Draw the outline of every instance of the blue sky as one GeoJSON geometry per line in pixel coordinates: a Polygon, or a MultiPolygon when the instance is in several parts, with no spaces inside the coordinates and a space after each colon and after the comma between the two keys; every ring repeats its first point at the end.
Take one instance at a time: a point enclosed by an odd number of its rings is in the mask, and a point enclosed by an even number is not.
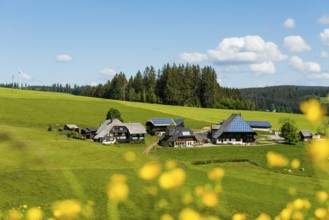
{"type": "Polygon", "coordinates": [[[56,0],[51,1],[33,0],[0,0],[0,83],[11,83],[12,75],[18,83],[18,67],[22,70],[23,82],[33,85],[50,85],[57,82],[82,85],[103,83],[112,78],[115,73],[124,72],[127,78],[151,65],[158,69],[167,63],[187,63],[212,66],[216,70],[219,83],[224,86],[237,88],[282,85],[310,85],[329,86],[329,0],[291,0],[287,1],[237,0],[218,1],[212,0],[168,1],[146,0],[134,1],[88,0],[56,0]]]}

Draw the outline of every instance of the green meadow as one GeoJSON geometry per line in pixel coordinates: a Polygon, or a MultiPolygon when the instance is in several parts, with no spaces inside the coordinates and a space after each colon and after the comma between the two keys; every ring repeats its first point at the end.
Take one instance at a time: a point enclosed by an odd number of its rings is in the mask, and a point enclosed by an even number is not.
{"type": "MultiPolygon", "coordinates": [[[[295,146],[285,145],[247,146],[227,146],[171,149],[157,146],[147,155],[142,153],[146,147],[157,141],[157,137],[147,136],[144,144],[116,144],[109,146],[85,140],[70,139],[56,130],[69,122],[82,127],[97,127],[104,121],[107,111],[111,108],[119,109],[125,121],[145,123],[149,118],[162,117],[184,118],[186,126],[196,129],[207,127],[226,118],[232,113],[241,112],[243,119],[270,121],[276,131],[280,127],[278,120],[282,118],[291,118],[295,120],[299,129],[308,129],[315,131],[316,127],[310,125],[303,115],[250,111],[242,111],[183,107],[108,100],[53,93],[4,89],[0,87],[0,216],[11,208],[40,206],[50,218],[52,205],[56,200],[75,199],[85,202],[90,200],[94,202],[95,219],[108,219],[106,187],[112,174],[122,173],[128,177],[128,184],[130,189],[129,200],[119,206],[122,219],[158,219],[156,205],[159,199],[168,197],[163,190],[157,198],[146,198],[143,192],[144,182],[137,177],[138,168],[147,161],[156,159],[164,163],[169,160],[177,161],[185,171],[187,175],[185,187],[193,188],[199,185],[208,185],[207,173],[214,167],[221,167],[225,169],[225,176],[222,182],[223,190],[220,194],[220,218],[229,219],[234,213],[243,212],[252,220],[264,211],[274,217],[285,207],[286,203],[298,197],[307,198],[314,202],[314,192],[329,186],[329,178],[322,176],[314,169],[307,155],[307,145],[299,144],[295,146]],[[305,171],[267,167],[266,154],[269,150],[279,152],[291,159],[299,159],[305,171]],[[126,162],[124,155],[129,151],[135,152],[137,159],[135,163],[126,162]],[[53,131],[46,131],[49,125],[53,125],[53,131]]],[[[184,207],[173,203],[168,205],[166,210],[177,218],[177,212],[184,207]]],[[[212,211],[202,209],[206,214],[212,211]]]]}

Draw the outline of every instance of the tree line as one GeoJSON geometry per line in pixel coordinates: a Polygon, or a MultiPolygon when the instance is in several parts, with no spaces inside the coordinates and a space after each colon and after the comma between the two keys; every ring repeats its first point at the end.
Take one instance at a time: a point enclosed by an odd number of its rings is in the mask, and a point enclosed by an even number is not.
{"type": "Polygon", "coordinates": [[[329,87],[309,86],[273,86],[269,87],[257,88],[252,88],[240,89],[241,97],[246,100],[253,101],[255,106],[254,106],[256,110],[269,111],[283,112],[294,113],[301,113],[299,106],[302,101],[306,100],[311,98],[320,100],[320,97],[327,97],[329,91],[329,87]]]}
{"type": "Polygon", "coordinates": [[[241,97],[239,89],[221,87],[217,81],[217,75],[215,71],[212,67],[206,66],[201,68],[199,65],[167,64],[157,71],[153,66],[146,67],[143,73],[139,71],[133,76],[127,79],[124,73],[121,72],[115,75],[112,80],[107,81],[105,84],[100,84],[96,86],[82,86],[75,89],[72,94],[86,96],[121,100],[152,103],[158,103],[172,105],[212,108],[239,109],[250,109],[254,106],[252,101],[244,101],[241,97]]]}

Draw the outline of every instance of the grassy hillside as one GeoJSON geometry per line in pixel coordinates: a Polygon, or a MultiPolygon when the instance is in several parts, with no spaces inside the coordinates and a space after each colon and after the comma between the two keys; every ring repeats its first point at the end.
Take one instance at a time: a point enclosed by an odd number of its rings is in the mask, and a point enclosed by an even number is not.
{"type": "MultiPolygon", "coordinates": [[[[106,146],[88,141],[69,139],[55,130],[48,133],[47,128],[50,123],[56,128],[68,123],[77,123],[80,127],[91,126],[98,126],[104,119],[109,108],[119,108],[125,121],[140,122],[144,124],[146,120],[152,117],[166,117],[185,118],[187,126],[198,129],[212,124],[228,117],[234,111],[213,109],[204,109],[115,101],[52,93],[13,90],[0,88],[0,190],[0,210],[6,210],[24,205],[41,207],[50,215],[51,204],[58,200],[76,198],[83,202],[90,200],[96,202],[94,207],[96,219],[108,219],[106,211],[107,205],[106,186],[112,174],[122,173],[127,176],[130,189],[129,200],[119,207],[124,219],[158,219],[157,215],[152,214],[159,201],[153,198],[145,198],[143,191],[145,183],[136,176],[139,166],[150,159],[156,159],[164,163],[169,160],[174,160],[179,162],[187,174],[185,187],[189,188],[209,184],[207,172],[214,167],[225,167],[226,175],[222,184],[224,190],[220,195],[220,215],[224,220],[237,212],[242,212],[253,218],[263,211],[275,216],[284,207],[287,202],[295,197],[288,193],[289,188],[294,187],[298,196],[312,199],[314,191],[329,185],[328,179],[318,177],[305,154],[304,145],[295,146],[279,145],[248,147],[215,147],[187,149],[172,149],[158,147],[148,155],[141,154],[143,150],[150,144],[156,141],[156,137],[147,136],[145,144],[122,144],[106,146]],[[306,172],[289,171],[281,169],[268,169],[266,163],[266,153],[270,150],[280,152],[290,158],[299,158],[306,172]],[[136,163],[130,163],[125,160],[125,155],[129,150],[137,155],[136,163]],[[193,165],[195,161],[211,161],[219,159],[223,162],[201,165],[193,165]],[[231,162],[237,160],[246,160],[243,162],[231,162]]],[[[271,122],[276,130],[278,128],[277,119],[281,117],[290,117],[295,118],[300,128],[311,127],[302,115],[294,115],[274,113],[241,111],[243,118],[250,120],[266,120],[271,122]]],[[[174,203],[165,210],[177,217],[177,211],[182,207],[174,203]]],[[[165,192],[159,191],[159,198],[170,197],[165,192]]],[[[209,209],[202,209],[202,212],[211,213],[209,209]]]]}

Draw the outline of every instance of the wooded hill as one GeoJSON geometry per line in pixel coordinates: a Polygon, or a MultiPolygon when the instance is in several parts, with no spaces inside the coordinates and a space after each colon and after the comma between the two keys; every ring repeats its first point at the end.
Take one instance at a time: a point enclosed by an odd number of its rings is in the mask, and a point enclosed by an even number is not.
{"type": "Polygon", "coordinates": [[[329,87],[309,86],[297,86],[285,85],[283,86],[275,86],[259,88],[252,88],[240,89],[241,97],[246,100],[252,101],[254,104],[255,110],[283,112],[294,113],[300,113],[299,104],[301,101],[306,100],[311,98],[315,98],[320,100],[320,97],[326,97],[329,92],[329,87]]]}

